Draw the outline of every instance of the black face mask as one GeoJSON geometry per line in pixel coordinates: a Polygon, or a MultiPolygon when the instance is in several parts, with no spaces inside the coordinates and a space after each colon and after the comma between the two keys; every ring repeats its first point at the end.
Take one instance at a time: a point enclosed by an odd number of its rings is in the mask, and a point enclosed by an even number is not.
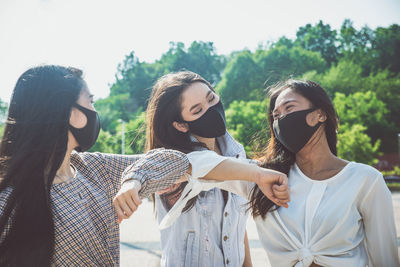
{"type": "Polygon", "coordinates": [[[317,109],[313,108],[311,109],[303,110],[290,113],[283,117],[278,119],[274,120],[273,125],[274,134],[279,141],[290,151],[296,154],[304,147],[312,136],[317,130],[321,124],[319,121],[315,126],[309,126],[306,121],[306,116],[317,109]]]}
{"type": "Polygon", "coordinates": [[[199,118],[193,121],[182,121],[188,124],[190,132],[201,137],[210,138],[214,138],[219,137],[225,134],[226,130],[225,112],[221,100],[217,104],[211,107],[199,118]]]}
{"type": "Polygon", "coordinates": [[[92,147],[96,141],[99,134],[100,128],[100,120],[97,112],[86,108],[77,104],[73,105],[84,113],[87,119],[86,125],[82,128],[76,128],[69,124],[69,128],[79,145],[76,149],[77,151],[82,152],[86,151],[92,147]]]}

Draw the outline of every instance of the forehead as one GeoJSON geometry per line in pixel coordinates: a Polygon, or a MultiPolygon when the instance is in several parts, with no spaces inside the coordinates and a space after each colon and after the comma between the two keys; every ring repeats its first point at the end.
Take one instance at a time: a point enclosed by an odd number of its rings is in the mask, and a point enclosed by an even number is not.
{"type": "Polygon", "coordinates": [[[201,82],[196,82],[192,84],[182,93],[182,108],[189,107],[194,104],[196,104],[200,102],[205,98],[207,94],[210,89],[207,85],[201,82]]]}
{"type": "Polygon", "coordinates": [[[307,99],[290,88],[287,88],[280,93],[275,102],[275,109],[279,108],[281,106],[290,101],[295,101],[301,104],[310,104],[309,100],[307,99]]]}

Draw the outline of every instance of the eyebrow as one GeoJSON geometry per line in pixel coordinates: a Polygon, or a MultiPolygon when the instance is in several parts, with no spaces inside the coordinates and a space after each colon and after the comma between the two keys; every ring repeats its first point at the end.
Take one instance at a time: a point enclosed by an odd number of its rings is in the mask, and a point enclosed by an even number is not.
{"type": "MultiPolygon", "coordinates": [[[[284,102],[281,106],[283,106],[291,102],[299,102],[297,100],[293,99],[289,100],[288,100],[284,102]]],[[[272,113],[275,113],[276,111],[276,107],[275,107],[272,113]]]]}
{"type": "MultiPolygon", "coordinates": [[[[191,111],[200,105],[200,103],[193,105],[190,109],[189,111],[191,112],[191,111]]],[[[211,91],[210,89],[206,95],[206,98],[213,92],[211,91]]]]}

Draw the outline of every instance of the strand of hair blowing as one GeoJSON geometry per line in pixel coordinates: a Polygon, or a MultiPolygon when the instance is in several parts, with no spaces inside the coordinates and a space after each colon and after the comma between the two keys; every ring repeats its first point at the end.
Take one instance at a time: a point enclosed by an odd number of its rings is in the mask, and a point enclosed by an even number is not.
{"type": "Polygon", "coordinates": [[[2,179],[0,186],[0,266],[50,266],[54,252],[55,238],[54,222],[51,207],[50,191],[56,172],[61,165],[67,150],[69,117],[72,105],[78,98],[82,86],[80,74],[76,74],[70,69],[57,66],[43,66],[31,69],[24,73],[18,81],[11,100],[7,122],[0,148],[0,175],[2,179]],[[5,205],[1,205],[4,200],[5,205]]]}

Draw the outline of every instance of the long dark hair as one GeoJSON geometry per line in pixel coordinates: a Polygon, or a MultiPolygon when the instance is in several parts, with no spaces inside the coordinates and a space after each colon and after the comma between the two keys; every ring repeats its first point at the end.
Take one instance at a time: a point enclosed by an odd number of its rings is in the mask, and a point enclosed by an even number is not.
{"type": "MultiPolygon", "coordinates": [[[[189,71],[180,72],[168,74],[160,78],[153,87],[146,113],[146,151],[161,147],[178,150],[184,153],[188,153],[193,151],[198,147],[207,147],[202,143],[192,141],[189,133],[184,133],[177,130],[173,125],[173,121],[182,121],[183,119],[181,114],[182,110],[181,104],[182,100],[182,94],[188,87],[194,83],[199,82],[206,84],[213,92],[214,90],[210,83],[199,75],[189,71]]],[[[164,198],[168,199],[179,195],[188,182],[183,182],[177,189],[172,192],[163,194],[164,198]]],[[[197,196],[189,201],[183,211],[188,211],[193,207],[197,199],[197,196]]]]}
{"type": "Polygon", "coordinates": [[[0,220],[0,266],[50,266],[55,247],[55,234],[53,217],[51,207],[50,190],[56,173],[63,161],[67,150],[69,121],[72,107],[79,97],[81,90],[84,86],[80,70],[58,66],[49,65],[32,68],[23,73],[17,82],[12,95],[5,128],[0,147],[0,196],[7,198],[1,211],[0,220]]]}
{"type": "MultiPolygon", "coordinates": [[[[268,94],[270,99],[269,103],[269,107],[267,111],[271,138],[261,158],[259,159],[262,163],[262,167],[276,170],[288,175],[290,169],[295,162],[296,158],[295,154],[286,149],[276,138],[273,129],[273,117],[272,113],[275,107],[275,103],[277,98],[281,92],[289,88],[309,100],[313,108],[321,109],[326,115],[327,119],[323,124],[324,130],[328,143],[330,149],[333,154],[337,156],[337,139],[338,117],[331,100],[325,90],[317,83],[310,81],[291,80],[281,83],[280,83],[270,88],[268,94]]],[[[250,207],[253,217],[260,216],[265,219],[267,212],[273,210],[274,203],[267,198],[256,185],[252,191],[250,201],[250,207]]]]}

